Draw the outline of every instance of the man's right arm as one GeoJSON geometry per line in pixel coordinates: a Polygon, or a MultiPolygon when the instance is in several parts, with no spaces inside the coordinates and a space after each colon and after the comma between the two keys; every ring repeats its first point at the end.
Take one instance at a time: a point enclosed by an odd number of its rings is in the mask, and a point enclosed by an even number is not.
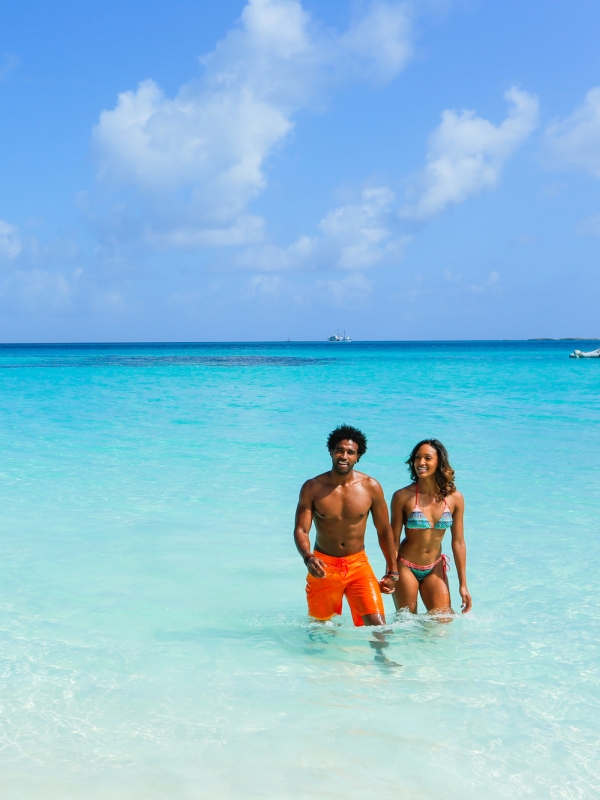
{"type": "Polygon", "coordinates": [[[315,577],[325,577],[325,572],[324,565],[322,561],[314,556],[311,551],[309,534],[313,518],[313,508],[312,481],[307,481],[302,487],[296,513],[296,518],[294,532],[294,540],[298,551],[302,557],[306,565],[309,572],[315,577]]]}

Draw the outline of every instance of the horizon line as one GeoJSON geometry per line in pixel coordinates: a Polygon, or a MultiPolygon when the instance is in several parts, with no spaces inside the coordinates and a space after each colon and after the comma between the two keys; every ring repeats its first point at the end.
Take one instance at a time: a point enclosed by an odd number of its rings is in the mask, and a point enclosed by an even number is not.
{"type": "Polygon", "coordinates": [[[600,337],[538,337],[525,339],[515,338],[471,339],[375,339],[353,340],[349,342],[331,342],[325,339],[311,340],[300,339],[296,340],[288,339],[258,340],[120,340],[109,341],[105,340],[37,342],[0,342],[0,347],[42,347],[65,346],[118,346],[195,345],[236,344],[240,345],[275,344],[321,344],[325,345],[340,344],[388,344],[448,343],[503,342],[557,342],[580,341],[600,341],[600,337]]]}

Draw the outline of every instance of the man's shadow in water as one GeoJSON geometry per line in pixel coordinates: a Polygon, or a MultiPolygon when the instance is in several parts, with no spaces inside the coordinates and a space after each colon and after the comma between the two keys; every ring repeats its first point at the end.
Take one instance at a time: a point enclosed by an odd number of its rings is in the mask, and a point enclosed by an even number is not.
{"type": "MultiPolygon", "coordinates": [[[[306,655],[323,655],[327,653],[327,647],[337,643],[336,629],[325,623],[315,623],[307,631],[309,643],[304,649],[306,655]]],[[[386,638],[393,633],[392,630],[378,630],[372,632],[373,638],[369,640],[369,646],[375,651],[374,658],[374,663],[379,667],[384,669],[399,668],[403,666],[392,660],[387,657],[384,651],[389,647],[389,643],[386,638]]]]}

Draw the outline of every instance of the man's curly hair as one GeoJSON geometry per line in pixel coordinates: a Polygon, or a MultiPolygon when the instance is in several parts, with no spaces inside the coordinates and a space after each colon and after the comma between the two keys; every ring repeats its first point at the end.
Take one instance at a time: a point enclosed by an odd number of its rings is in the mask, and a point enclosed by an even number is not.
{"type": "Polygon", "coordinates": [[[327,440],[327,448],[331,454],[341,440],[350,440],[356,443],[358,450],[358,454],[359,458],[367,451],[367,438],[360,430],[352,426],[345,425],[341,425],[331,432],[327,440]]]}

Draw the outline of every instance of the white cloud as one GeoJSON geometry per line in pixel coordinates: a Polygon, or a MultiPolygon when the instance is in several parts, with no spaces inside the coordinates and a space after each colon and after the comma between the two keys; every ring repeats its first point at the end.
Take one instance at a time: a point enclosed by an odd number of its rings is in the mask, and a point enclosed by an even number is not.
{"type": "Polygon", "coordinates": [[[326,279],[321,278],[300,283],[294,280],[285,279],[279,275],[261,273],[253,276],[245,285],[244,298],[269,303],[275,302],[302,307],[314,306],[316,303],[327,306],[342,307],[349,303],[360,304],[368,298],[372,291],[373,285],[361,272],[353,272],[342,277],[326,279]]]}
{"type": "Polygon", "coordinates": [[[142,237],[144,242],[154,247],[165,248],[184,248],[191,249],[211,246],[216,247],[241,245],[260,241],[263,237],[264,219],[257,216],[241,214],[229,227],[206,228],[189,226],[176,228],[164,231],[156,230],[149,226],[145,230],[142,237]]]}
{"type": "Polygon", "coordinates": [[[351,271],[368,269],[389,258],[401,259],[403,247],[409,238],[398,234],[394,192],[386,187],[374,187],[363,190],[359,202],[344,205],[328,213],[319,224],[321,235],[303,236],[286,248],[267,245],[248,250],[239,258],[238,265],[245,267],[258,268],[264,271],[275,271],[310,268],[340,269],[351,271]]]}
{"type": "Polygon", "coordinates": [[[385,255],[395,254],[399,251],[400,241],[394,237],[391,225],[392,207],[395,197],[392,191],[383,186],[362,191],[362,203],[345,205],[329,213],[319,225],[324,235],[322,242],[333,246],[337,252],[335,266],[350,270],[361,269],[373,266],[383,259],[385,255]]]}
{"type": "Polygon", "coordinates": [[[276,275],[270,275],[260,274],[253,277],[246,285],[246,296],[251,299],[259,297],[264,297],[271,299],[281,294],[284,284],[280,276],[276,275]]]}
{"type": "Polygon", "coordinates": [[[26,270],[17,270],[9,274],[2,286],[1,294],[5,302],[9,303],[11,308],[24,307],[41,314],[62,309],[68,306],[71,302],[77,281],[77,277],[70,279],[62,273],[38,268],[26,270]]]}
{"type": "Polygon", "coordinates": [[[128,311],[129,307],[127,302],[123,296],[122,292],[118,290],[110,290],[106,291],[95,291],[92,298],[92,306],[95,312],[106,310],[114,312],[123,313],[128,311]]]}
{"type": "Polygon", "coordinates": [[[480,294],[492,291],[498,291],[500,288],[500,275],[495,271],[491,271],[488,276],[486,281],[481,284],[471,284],[466,287],[468,291],[474,294],[480,294]]]}
{"type": "Polygon", "coordinates": [[[326,304],[341,307],[350,303],[355,304],[360,304],[368,297],[372,290],[372,284],[363,274],[356,272],[341,279],[325,280],[316,281],[315,291],[319,299],[326,304]]]}
{"type": "Polygon", "coordinates": [[[413,50],[411,38],[411,9],[408,4],[377,1],[370,4],[364,16],[355,20],[348,31],[340,39],[340,49],[356,61],[362,58],[369,73],[375,77],[384,80],[392,79],[405,65],[413,50]]]}
{"type": "Polygon", "coordinates": [[[548,142],[556,159],[569,166],[585,170],[596,177],[600,177],[600,86],[590,90],[586,95],[584,103],[568,117],[561,121],[557,121],[549,126],[546,133],[548,142]]]}
{"type": "Polygon", "coordinates": [[[288,138],[294,127],[294,113],[312,103],[325,84],[353,70],[389,80],[403,67],[410,53],[410,26],[406,2],[371,2],[344,34],[327,33],[314,24],[299,0],[249,0],[241,15],[240,25],[228,33],[211,54],[203,58],[204,77],[183,86],[174,98],[168,98],[153,80],[143,81],[137,89],[120,93],[115,109],[103,111],[93,133],[100,183],[109,194],[126,192],[124,206],[138,209],[131,225],[119,211],[113,209],[111,226],[117,238],[129,235],[159,245],[196,247],[256,241],[263,223],[247,212],[248,203],[266,188],[265,161],[272,152],[288,138]]]}
{"type": "Polygon", "coordinates": [[[17,257],[22,251],[22,245],[18,230],[15,226],[5,221],[0,220],[0,259],[12,259],[17,257]]]}
{"type": "Polygon", "coordinates": [[[17,56],[11,53],[4,53],[0,61],[0,82],[3,82],[19,64],[19,60],[17,56]]]}
{"type": "Polygon", "coordinates": [[[599,214],[595,214],[581,221],[576,229],[576,233],[583,236],[600,236],[600,212],[599,214]]]}
{"type": "Polygon", "coordinates": [[[444,110],[440,125],[430,138],[426,166],[416,190],[418,196],[416,201],[405,206],[400,213],[404,217],[422,220],[437,214],[449,204],[459,204],[469,197],[495,185],[505,162],[536,127],[538,115],[538,100],[533,96],[514,87],[504,94],[510,105],[507,118],[499,125],[495,125],[488,120],[475,116],[475,111],[444,110]]]}

